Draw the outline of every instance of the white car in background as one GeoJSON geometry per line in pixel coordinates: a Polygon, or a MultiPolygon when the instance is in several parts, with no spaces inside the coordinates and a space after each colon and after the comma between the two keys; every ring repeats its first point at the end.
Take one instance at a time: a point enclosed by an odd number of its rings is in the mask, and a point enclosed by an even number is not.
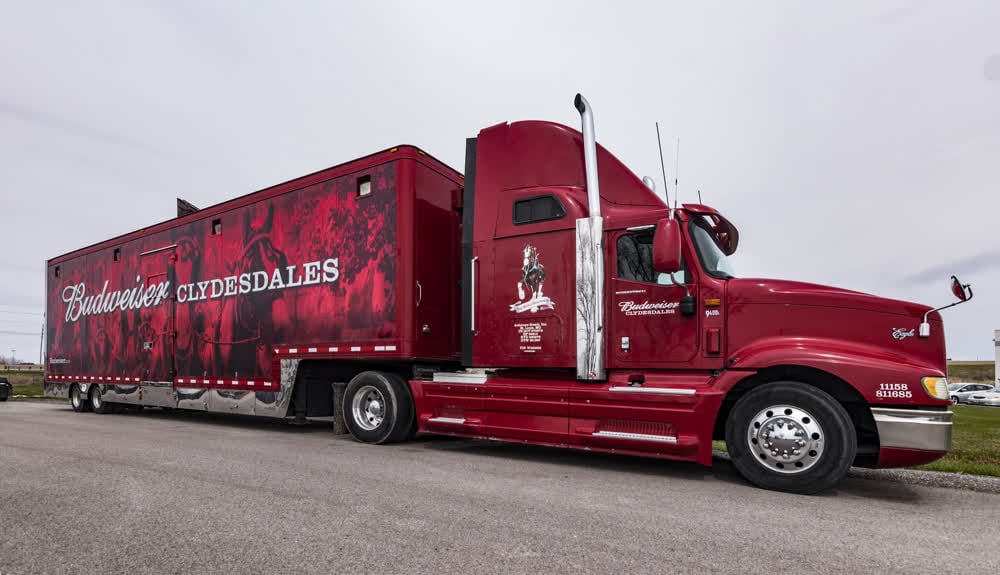
{"type": "Polygon", "coordinates": [[[972,405],[976,405],[995,406],[1000,407],[1000,389],[996,388],[993,391],[977,392],[968,395],[967,402],[972,405]]]}
{"type": "Polygon", "coordinates": [[[968,403],[969,397],[974,394],[982,394],[989,392],[996,391],[995,387],[987,384],[969,383],[948,383],[949,396],[953,404],[964,403],[968,403]]]}

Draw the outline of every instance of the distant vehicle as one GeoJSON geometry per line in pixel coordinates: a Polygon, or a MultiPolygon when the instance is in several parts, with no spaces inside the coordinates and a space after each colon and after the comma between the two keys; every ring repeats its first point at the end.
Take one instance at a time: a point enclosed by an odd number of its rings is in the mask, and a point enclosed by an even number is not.
{"type": "Polygon", "coordinates": [[[971,405],[980,405],[1000,407],[1000,389],[994,388],[992,391],[978,392],[969,395],[967,402],[971,405]]]}
{"type": "Polygon", "coordinates": [[[965,383],[953,383],[948,385],[949,395],[953,404],[968,403],[969,397],[975,393],[990,392],[995,391],[995,387],[987,384],[965,383]]]}
{"type": "Polygon", "coordinates": [[[12,395],[12,385],[6,377],[0,377],[0,402],[5,401],[12,395]]]}

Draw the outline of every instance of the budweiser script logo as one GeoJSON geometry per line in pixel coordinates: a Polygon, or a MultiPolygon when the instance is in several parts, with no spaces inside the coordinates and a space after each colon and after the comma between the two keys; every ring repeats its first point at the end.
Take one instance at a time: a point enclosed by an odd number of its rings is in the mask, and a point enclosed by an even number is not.
{"type": "MultiPolygon", "coordinates": [[[[339,257],[305,263],[299,270],[297,264],[276,269],[271,273],[258,271],[216,279],[181,284],[173,291],[178,303],[193,302],[250,293],[324,283],[333,283],[339,279],[339,257]]],[[[61,296],[66,305],[65,322],[77,322],[81,317],[157,306],[170,296],[170,281],[147,285],[143,284],[140,276],[136,276],[136,287],[108,292],[109,281],[105,281],[101,292],[88,296],[85,282],[64,287],[61,296]]]]}
{"type": "Polygon", "coordinates": [[[679,302],[650,302],[636,303],[633,301],[625,301],[618,304],[622,313],[628,316],[644,315],[675,314],[677,306],[679,308],[679,302]]]}

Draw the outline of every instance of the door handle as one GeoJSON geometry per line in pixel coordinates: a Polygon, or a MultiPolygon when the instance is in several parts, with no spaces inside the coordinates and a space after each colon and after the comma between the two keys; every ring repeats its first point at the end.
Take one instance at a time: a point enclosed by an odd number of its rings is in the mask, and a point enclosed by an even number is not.
{"type": "Polygon", "coordinates": [[[478,260],[478,256],[471,257],[470,268],[470,307],[471,331],[474,336],[476,329],[475,314],[476,304],[475,300],[476,292],[475,290],[476,264],[478,260]]]}
{"type": "Polygon", "coordinates": [[[418,292],[418,298],[416,304],[417,307],[419,307],[421,303],[422,299],[422,287],[419,281],[418,282],[417,280],[416,285],[418,292]]]}

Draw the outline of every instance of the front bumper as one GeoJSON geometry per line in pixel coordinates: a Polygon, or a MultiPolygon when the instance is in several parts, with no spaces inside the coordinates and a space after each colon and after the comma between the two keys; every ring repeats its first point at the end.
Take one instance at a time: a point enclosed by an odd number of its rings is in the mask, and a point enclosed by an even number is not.
{"type": "Polygon", "coordinates": [[[880,440],[880,447],[942,452],[950,451],[951,446],[953,412],[884,408],[872,408],[880,440]]]}

